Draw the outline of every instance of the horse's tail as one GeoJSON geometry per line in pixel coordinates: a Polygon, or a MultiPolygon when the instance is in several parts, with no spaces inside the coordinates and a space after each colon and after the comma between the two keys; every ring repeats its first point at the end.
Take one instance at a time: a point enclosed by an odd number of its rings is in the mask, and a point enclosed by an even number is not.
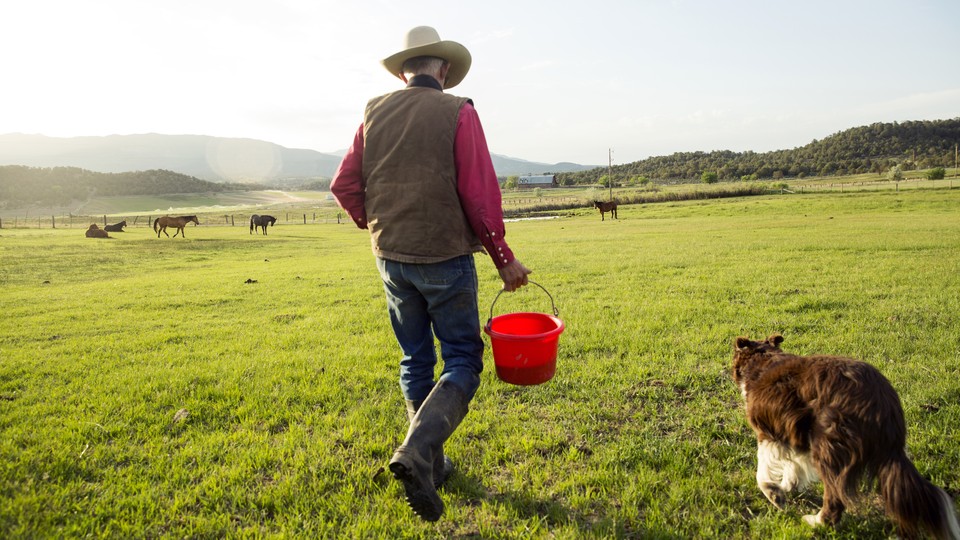
{"type": "Polygon", "coordinates": [[[160,219],[158,218],[157,218],[154,220],[153,227],[154,232],[158,232],[158,224],[160,219]]]}
{"type": "Polygon", "coordinates": [[[252,233],[254,229],[255,225],[254,224],[254,218],[255,217],[251,216],[250,221],[250,232],[252,233]]]}

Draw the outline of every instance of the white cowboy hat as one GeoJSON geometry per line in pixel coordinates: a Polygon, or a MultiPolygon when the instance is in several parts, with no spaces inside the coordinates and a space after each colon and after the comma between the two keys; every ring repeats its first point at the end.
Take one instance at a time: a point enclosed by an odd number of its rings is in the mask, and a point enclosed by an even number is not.
{"type": "Polygon", "coordinates": [[[403,64],[406,60],[420,56],[429,56],[441,58],[447,61],[450,65],[444,85],[445,89],[452,88],[461,82],[469,70],[472,60],[470,53],[463,45],[453,41],[441,41],[438,33],[434,28],[427,26],[419,26],[408,31],[406,35],[403,50],[381,61],[382,65],[393,75],[399,77],[401,73],[403,64]]]}

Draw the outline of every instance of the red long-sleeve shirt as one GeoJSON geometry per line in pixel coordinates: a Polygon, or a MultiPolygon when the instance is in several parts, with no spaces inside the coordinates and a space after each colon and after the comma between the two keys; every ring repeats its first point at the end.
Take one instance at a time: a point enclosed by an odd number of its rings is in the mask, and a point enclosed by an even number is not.
{"type": "MultiPolygon", "coordinates": [[[[454,157],[457,174],[457,189],[460,203],[471,227],[498,269],[504,267],[515,258],[505,240],[501,193],[478,114],[470,102],[460,108],[454,143],[454,157]]],[[[367,229],[367,222],[365,203],[365,182],[362,169],[364,143],[363,136],[363,124],[357,132],[351,145],[336,171],[330,189],[341,208],[347,212],[359,228],[367,229]]]]}

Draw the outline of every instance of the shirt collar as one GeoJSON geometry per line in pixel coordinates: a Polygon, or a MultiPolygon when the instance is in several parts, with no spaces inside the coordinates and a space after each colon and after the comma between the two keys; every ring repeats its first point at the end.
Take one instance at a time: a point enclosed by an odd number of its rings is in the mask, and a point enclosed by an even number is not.
{"type": "Polygon", "coordinates": [[[423,74],[419,74],[409,79],[407,87],[423,87],[432,88],[436,90],[443,91],[442,85],[432,76],[423,74]]]}

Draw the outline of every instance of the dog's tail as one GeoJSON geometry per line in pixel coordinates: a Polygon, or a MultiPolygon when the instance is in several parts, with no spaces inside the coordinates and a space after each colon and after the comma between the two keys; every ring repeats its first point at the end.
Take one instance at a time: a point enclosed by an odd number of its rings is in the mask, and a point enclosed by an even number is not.
{"type": "Polygon", "coordinates": [[[900,535],[906,537],[917,537],[924,531],[939,539],[960,540],[960,531],[952,500],[945,492],[922,477],[906,455],[901,453],[881,466],[878,471],[880,490],[887,514],[897,523],[900,535]]]}

